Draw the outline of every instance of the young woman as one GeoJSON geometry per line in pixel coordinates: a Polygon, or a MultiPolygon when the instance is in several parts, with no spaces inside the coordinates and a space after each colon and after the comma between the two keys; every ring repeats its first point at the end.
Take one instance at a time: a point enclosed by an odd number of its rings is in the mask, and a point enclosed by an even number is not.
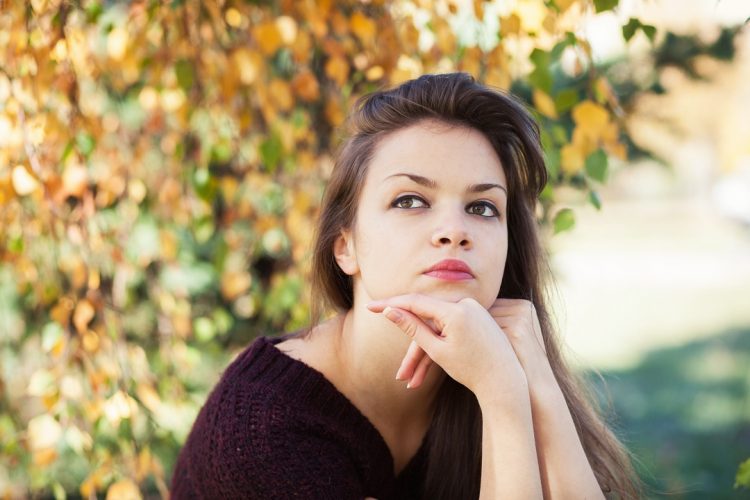
{"type": "Polygon", "coordinates": [[[282,337],[260,337],[230,365],[200,413],[176,465],[172,485],[173,498],[426,498],[433,499],[560,498],[638,498],[638,484],[626,452],[587,401],[582,386],[563,362],[542,292],[549,274],[535,219],[536,200],[547,180],[537,125],[523,107],[509,96],[478,84],[467,74],[427,75],[361,99],[350,117],[351,134],[342,146],[323,199],[313,258],[313,321],[307,330],[282,337]],[[326,307],[337,313],[330,320],[318,323],[326,307]]]}

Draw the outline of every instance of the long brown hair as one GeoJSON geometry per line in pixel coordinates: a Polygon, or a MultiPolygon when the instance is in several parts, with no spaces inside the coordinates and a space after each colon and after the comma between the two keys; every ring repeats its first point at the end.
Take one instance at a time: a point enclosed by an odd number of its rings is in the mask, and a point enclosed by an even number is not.
{"type": "MultiPolygon", "coordinates": [[[[548,261],[540,240],[535,213],[536,201],[548,179],[537,124],[523,106],[508,94],[481,85],[465,72],[422,76],[391,89],[374,92],[359,99],[348,118],[349,136],[342,144],[323,197],[312,260],[312,322],[308,334],[327,308],[343,313],[354,305],[352,278],[339,268],[334,258],[333,245],[341,230],[353,228],[365,175],[376,146],[385,135],[427,119],[474,128],[485,135],[500,158],[508,183],[508,254],[498,297],[527,299],[533,302],[538,315],[549,361],[572,415],[579,437],[602,490],[617,498],[630,499],[639,497],[639,484],[626,450],[604,423],[594,407],[585,386],[564,363],[547,307],[544,287],[551,278],[548,261]]],[[[473,392],[446,376],[437,396],[435,411],[429,433],[429,451],[423,497],[434,499],[478,498],[481,473],[482,426],[480,409],[473,392]]]]}

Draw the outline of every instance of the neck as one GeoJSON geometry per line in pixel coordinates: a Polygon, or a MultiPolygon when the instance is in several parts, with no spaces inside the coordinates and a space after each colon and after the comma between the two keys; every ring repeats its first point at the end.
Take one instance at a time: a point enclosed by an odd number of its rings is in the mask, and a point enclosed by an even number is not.
{"type": "Polygon", "coordinates": [[[407,335],[381,315],[373,313],[360,304],[356,304],[340,318],[335,350],[339,361],[342,378],[348,386],[349,392],[358,400],[354,403],[377,425],[395,434],[426,430],[432,418],[436,396],[445,375],[442,369],[436,364],[430,368],[424,381],[418,388],[406,389],[406,381],[395,380],[395,375],[406,353],[411,341],[407,335]]]}

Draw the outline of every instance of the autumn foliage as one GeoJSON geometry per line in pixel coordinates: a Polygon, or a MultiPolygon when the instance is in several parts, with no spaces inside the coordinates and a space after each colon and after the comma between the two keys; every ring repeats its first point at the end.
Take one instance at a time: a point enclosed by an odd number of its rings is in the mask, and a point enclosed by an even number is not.
{"type": "Polygon", "coordinates": [[[516,92],[527,100],[542,124],[551,179],[539,208],[540,222],[558,231],[572,226],[572,213],[555,205],[555,188],[566,183],[584,192],[597,206],[596,184],[606,181],[608,157],[625,158],[618,101],[609,84],[592,63],[590,43],[578,33],[585,16],[615,7],[618,1],[536,0],[513,2],[413,1],[151,1],[121,2],[36,0],[0,1],[0,498],[42,493],[135,498],[147,491],[165,496],[173,460],[197,412],[228,358],[255,336],[303,326],[309,317],[306,283],[314,217],[348,107],[361,94],[429,72],[466,71],[487,84],[516,92]]]}

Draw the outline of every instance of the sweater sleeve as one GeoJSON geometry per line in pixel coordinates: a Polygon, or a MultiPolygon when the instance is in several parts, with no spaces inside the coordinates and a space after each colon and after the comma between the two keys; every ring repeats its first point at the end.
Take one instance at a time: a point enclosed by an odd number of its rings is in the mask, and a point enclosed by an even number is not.
{"type": "Polygon", "coordinates": [[[177,500],[182,498],[259,499],[360,499],[364,497],[364,488],[351,457],[335,439],[330,439],[325,428],[307,420],[289,404],[275,401],[272,394],[244,394],[236,388],[218,387],[199,415],[186,445],[182,451],[172,485],[172,499],[177,500]]]}

